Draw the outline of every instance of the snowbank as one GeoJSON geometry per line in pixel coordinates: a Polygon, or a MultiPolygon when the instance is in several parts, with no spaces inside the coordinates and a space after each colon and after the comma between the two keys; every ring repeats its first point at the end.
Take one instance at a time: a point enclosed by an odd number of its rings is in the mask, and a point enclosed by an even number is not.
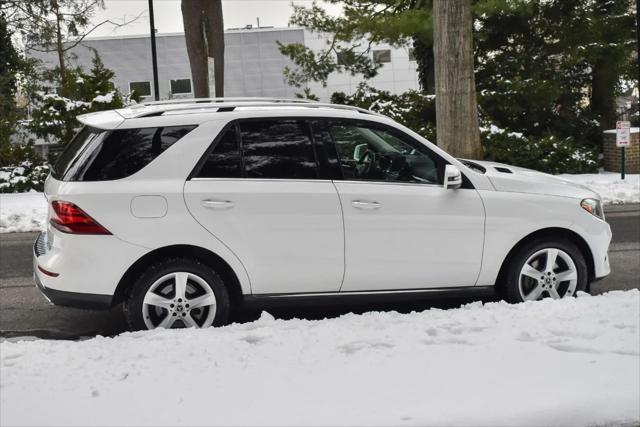
{"type": "Polygon", "coordinates": [[[46,224],[47,210],[47,203],[43,193],[37,192],[29,192],[27,193],[16,193],[0,194],[0,233],[38,231],[44,229],[46,224]]]}
{"type": "Polygon", "coordinates": [[[0,424],[5,425],[505,425],[636,425],[640,420],[640,292],[636,290],[512,305],[504,303],[472,304],[451,310],[433,309],[419,313],[404,314],[375,312],[320,321],[276,320],[266,313],[257,322],[203,330],[177,330],[128,333],[112,338],[100,337],[80,342],[36,340],[0,343],[0,424]]]}
{"type": "Polygon", "coordinates": [[[598,174],[583,174],[573,175],[569,174],[557,175],[560,177],[586,186],[597,192],[602,198],[604,204],[640,203],[640,174],[626,174],[625,180],[620,180],[620,173],[607,172],[603,172],[598,174]]]}

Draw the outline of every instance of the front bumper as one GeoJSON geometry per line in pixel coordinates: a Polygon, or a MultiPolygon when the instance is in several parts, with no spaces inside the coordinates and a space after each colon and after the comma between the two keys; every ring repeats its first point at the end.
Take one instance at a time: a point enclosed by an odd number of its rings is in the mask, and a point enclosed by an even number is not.
{"type": "Polygon", "coordinates": [[[38,269],[38,257],[46,253],[47,251],[46,233],[40,233],[35,241],[33,249],[33,255],[34,281],[36,286],[49,302],[56,305],[78,308],[100,310],[106,310],[112,308],[112,295],[107,295],[72,292],[64,291],[45,287],[40,277],[40,273],[38,269]]]}
{"type": "Polygon", "coordinates": [[[575,219],[577,220],[569,227],[582,237],[587,244],[591,252],[593,261],[593,274],[592,281],[598,280],[603,278],[610,274],[611,270],[608,251],[612,236],[611,228],[607,222],[584,212],[575,219]]]}

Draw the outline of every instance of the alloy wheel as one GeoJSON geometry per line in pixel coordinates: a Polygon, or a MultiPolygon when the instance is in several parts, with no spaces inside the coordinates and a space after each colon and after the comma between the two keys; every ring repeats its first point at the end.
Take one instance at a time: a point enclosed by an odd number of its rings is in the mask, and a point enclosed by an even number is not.
{"type": "Polygon", "coordinates": [[[556,248],[545,248],[536,252],[529,257],[524,264],[519,275],[518,284],[518,290],[523,301],[533,301],[547,297],[558,299],[575,294],[578,281],[578,274],[576,266],[572,258],[563,250],[556,248]]]}
{"type": "Polygon", "coordinates": [[[158,279],[150,286],[145,295],[142,306],[142,313],[145,324],[148,329],[163,328],[178,328],[191,327],[202,328],[211,326],[214,320],[216,312],[216,297],[209,284],[198,275],[188,272],[174,272],[165,275],[158,279]]]}

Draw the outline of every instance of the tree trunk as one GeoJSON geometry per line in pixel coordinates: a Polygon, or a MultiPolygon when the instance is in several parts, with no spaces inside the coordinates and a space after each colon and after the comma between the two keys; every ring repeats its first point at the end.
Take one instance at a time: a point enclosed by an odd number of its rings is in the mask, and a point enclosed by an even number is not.
{"type": "Polygon", "coordinates": [[[181,6],[187,51],[190,64],[192,79],[194,97],[198,98],[209,97],[207,49],[204,37],[204,32],[203,23],[205,11],[204,4],[199,0],[182,0],[181,6]]]}
{"type": "Polygon", "coordinates": [[[209,82],[208,58],[212,57],[214,61],[215,97],[224,97],[224,32],[222,8],[221,0],[182,0],[181,5],[186,42],[192,77],[194,97],[210,97],[209,82]]]}
{"type": "Polygon", "coordinates": [[[434,42],[436,97],[436,125],[438,145],[453,156],[480,160],[483,152],[479,136],[478,114],[474,72],[472,29],[472,7],[471,0],[434,0],[433,7],[434,42]]]}
{"type": "Polygon", "coordinates": [[[224,97],[224,29],[222,7],[221,0],[211,0],[207,2],[207,17],[205,25],[205,29],[207,38],[208,50],[208,56],[214,58],[215,97],[224,97]]]}
{"type": "Polygon", "coordinates": [[[591,111],[600,116],[600,125],[602,129],[608,129],[615,128],[616,116],[615,93],[615,87],[617,80],[616,66],[615,62],[616,58],[608,58],[606,57],[596,62],[592,67],[591,111]]]}
{"type": "Polygon", "coordinates": [[[61,23],[63,17],[59,9],[58,1],[54,0],[52,3],[54,13],[56,17],[56,51],[58,56],[59,64],[60,83],[61,91],[61,96],[68,96],[69,92],[65,62],[64,57],[64,48],[62,36],[61,23]]]}

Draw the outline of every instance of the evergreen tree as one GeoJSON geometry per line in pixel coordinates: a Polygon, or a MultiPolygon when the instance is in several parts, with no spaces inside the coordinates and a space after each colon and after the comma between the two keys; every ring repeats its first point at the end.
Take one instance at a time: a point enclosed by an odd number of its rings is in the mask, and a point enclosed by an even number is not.
{"type": "Polygon", "coordinates": [[[615,98],[620,92],[622,80],[633,75],[638,66],[633,51],[635,37],[632,0],[607,0],[596,2],[589,0],[562,0],[539,2],[531,0],[510,1],[504,0],[484,0],[477,3],[476,40],[476,78],[481,108],[485,118],[500,127],[538,137],[551,134],[561,137],[571,137],[582,143],[599,145],[602,129],[615,125],[615,98]]]}
{"type": "Polygon", "coordinates": [[[128,102],[117,89],[112,81],[115,75],[113,71],[105,67],[97,52],[94,51],[92,67],[87,74],[81,67],[68,70],[69,82],[67,89],[70,96],[65,97],[55,93],[39,93],[36,99],[37,106],[33,112],[33,118],[30,127],[36,135],[55,143],[68,143],[81,126],[75,117],[90,112],[121,108],[128,102]]]}
{"type": "Polygon", "coordinates": [[[334,72],[345,72],[355,75],[361,74],[365,79],[373,78],[381,64],[376,63],[369,55],[372,44],[385,42],[395,46],[405,46],[413,39],[427,46],[432,46],[431,9],[431,0],[327,0],[328,3],[339,4],[343,7],[343,15],[337,17],[329,15],[323,8],[315,3],[309,7],[294,5],[294,12],[289,23],[331,35],[325,47],[317,52],[301,44],[279,44],[280,51],[295,63],[295,68],[286,67],[284,73],[288,84],[295,87],[304,87],[309,80],[319,82],[325,85],[330,74],[334,72]]]}
{"type": "Polygon", "coordinates": [[[19,117],[19,111],[16,105],[16,74],[20,71],[22,61],[11,40],[12,35],[7,26],[4,14],[0,13],[0,147],[9,145],[9,138],[14,131],[19,117]]]}
{"type": "Polygon", "coordinates": [[[0,0],[0,12],[11,18],[8,24],[20,37],[26,51],[52,52],[56,54],[58,62],[55,72],[57,84],[61,89],[62,96],[70,96],[72,92],[73,78],[73,72],[68,73],[69,66],[67,54],[98,28],[105,25],[111,25],[115,27],[121,27],[137,20],[142,13],[132,19],[116,22],[108,19],[97,23],[92,22],[92,18],[97,12],[105,7],[104,0],[0,0]]]}

